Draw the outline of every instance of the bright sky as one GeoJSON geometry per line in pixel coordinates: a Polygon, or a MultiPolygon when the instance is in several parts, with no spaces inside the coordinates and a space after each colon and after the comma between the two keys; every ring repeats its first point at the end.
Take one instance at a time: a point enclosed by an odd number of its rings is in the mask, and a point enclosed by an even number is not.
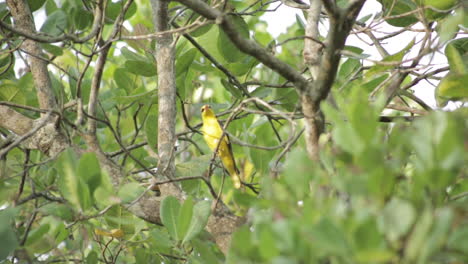
{"type": "MultiPolygon", "coordinates": [[[[294,23],[296,23],[296,14],[300,16],[305,21],[304,17],[301,10],[282,5],[278,9],[276,12],[268,12],[262,17],[268,24],[268,31],[275,37],[285,32],[287,28],[294,23]]],[[[414,90],[416,95],[432,107],[436,108],[436,103],[434,95],[435,87],[422,80],[414,90]]],[[[390,54],[395,53],[399,51],[414,38],[414,32],[402,33],[399,37],[391,38],[386,40],[387,45],[385,47],[390,54]]],[[[381,10],[381,5],[375,0],[367,0],[358,17],[363,17],[370,14],[374,14],[381,10]]],[[[357,36],[352,35],[347,39],[347,44],[362,47],[366,47],[368,46],[356,37],[357,36]]],[[[373,47],[365,50],[366,53],[371,55],[370,59],[378,60],[382,59],[375,47],[373,47]]],[[[441,54],[436,54],[434,59],[432,62],[436,61],[438,63],[446,63],[446,58],[441,54]]],[[[392,32],[399,29],[386,24],[380,28],[386,32],[392,32]]],[[[409,53],[405,58],[411,58],[413,54],[409,53]]],[[[308,0],[304,0],[304,2],[309,2],[308,0]]],[[[366,38],[366,41],[371,41],[366,38]]]]}
{"type": "MultiPolygon", "coordinates": [[[[285,32],[287,28],[294,23],[296,23],[296,14],[300,16],[305,21],[304,17],[301,10],[282,5],[274,12],[268,12],[262,17],[268,24],[268,31],[275,37],[285,32]]],[[[415,90],[416,95],[432,107],[436,107],[436,102],[434,96],[435,87],[423,81],[418,84],[418,86],[415,90]]],[[[388,44],[385,47],[390,54],[396,53],[403,48],[402,43],[408,43],[413,38],[412,33],[408,33],[404,35],[386,40],[388,44]]],[[[367,0],[360,14],[360,18],[369,14],[374,14],[381,10],[381,5],[375,0],[367,0]]],[[[347,44],[361,47],[367,45],[352,34],[348,39],[347,44]]],[[[370,54],[372,59],[379,60],[382,58],[374,47],[366,50],[366,53],[370,54]]],[[[437,53],[434,60],[441,63],[446,63],[446,57],[437,53]]],[[[391,32],[398,29],[388,25],[381,27],[382,31],[391,32]]],[[[40,28],[41,25],[45,19],[35,19],[36,27],[40,28]]],[[[44,16],[44,12],[39,10],[40,13],[38,17],[43,18],[44,16]]],[[[309,2],[308,0],[304,0],[304,2],[309,2]]],[[[410,53],[407,57],[411,57],[410,53]]],[[[1,3],[4,0],[0,0],[1,3]]]]}

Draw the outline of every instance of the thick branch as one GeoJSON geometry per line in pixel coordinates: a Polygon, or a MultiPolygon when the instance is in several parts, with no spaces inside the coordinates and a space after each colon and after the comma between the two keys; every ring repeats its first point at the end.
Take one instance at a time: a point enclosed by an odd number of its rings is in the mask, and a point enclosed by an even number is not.
{"type": "MultiPolygon", "coordinates": [[[[326,41],[323,55],[316,54],[320,48],[315,42],[305,42],[304,54],[304,58],[310,69],[315,80],[312,84],[312,89],[306,91],[301,94],[301,104],[304,117],[306,148],[310,159],[315,160],[319,160],[319,138],[324,126],[324,119],[320,110],[320,103],[328,96],[335,78],[341,56],[341,51],[344,47],[346,39],[364,2],[363,0],[359,0],[351,3],[347,10],[338,9],[329,1],[322,1],[330,15],[329,22],[329,30],[326,41]]],[[[309,12],[308,23],[306,30],[307,37],[318,38],[318,22],[321,6],[318,2],[312,2],[309,12]]]]}
{"type": "Polygon", "coordinates": [[[86,42],[95,36],[98,32],[101,25],[100,24],[102,17],[103,10],[102,9],[102,0],[98,0],[95,6],[93,25],[89,34],[81,38],[80,39],[77,35],[63,34],[59,36],[52,36],[40,33],[23,28],[17,27],[12,26],[0,20],[0,27],[7,29],[7,30],[34,41],[44,43],[54,43],[69,40],[73,41],[75,43],[82,43],[86,42]]]}
{"type": "MultiPolygon", "coordinates": [[[[40,108],[45,109],[55,110],[57,107],[56,99],[53,93],[51,80],[50,80],[47,68],[47,62],[38,58],[42,56],[42,51],[38,43],[32,40],[28,39],[23,42],[22,47],[26,52],[32,55],[28,59],[37,93],[40,108]]],[[[31,34],[35,34],[36,31],[32,15],[26,0],[7,0],[7,4],[14,19],[15,27],[31,34]]]]}
{"type": "Polygon", "coordinates": [[[263,47],[251,40],[244,38],[236,29],[236,27],[230,16],[225,14],[218,10],[211,7],[205,2],[198,0],[179,0],[177,1],[185,5],[201,15],[209,19],[216,20],[216,21],[228,36],[233,43],[243,52],[252,56],[288,80],[295,84],[296,88],[301,91],[307,90],[308,84],[307,80],[296,70],[286,63],[276,58],[263,47]]]}
{"type": "MultiPolygon", "coordinates": [[[[94,117],[96,116],[99,91],[101,83],[101,80],[104,69],[104,67],[111,45],[107,45],[102,49],[96,62],[95,72],[93,76],[91,86],[91,90],[88,105],[88,115],[94,117]]],[[[95,119],[89,117],[88,122],[88,132],[95,135],[96,129],[97,124],[95,119]]]]}
{"type": "MultiPolygon", "coordinates": [[[[175,143],[176,137],[175,132],[176,110],[175,60],[175,53],[172,34],[165,34],[157,38],[156,56],[158,76],[158,153],[159,159],[158,172],[170,179],[174,177],[175,168],[173,160],[175,143]]],[[[153,12],[153,20],[156,32],[167,31],[170,27],[169,22],[170,20],[168,8],[169,1],[153,0],[151,1],[153,12]]]]}
{"type": "Polygon", "coordinates": [[[311,92],[313,98],[314,108],[318,109],[320,102],[327,97],[335,79],[338,67],[341,56],[340,51],[344,48],[345,42],[348,36],[357,16],[365,1],[363,0],[358,0],[353,2],[352,2],[348,8],[344,10],[340,10],[336,18],[331,17],[330,20],[329,31],[327,36],[326,45],[321,61],[319,74],[311,92]]]}
{"type": "Polygon", "coordinates": [[[305,64],[308,66],[312,76],[314,80],[317,79],[318,73],[320,69],[319,64],[322,47],[322,45],[316,41],[313,40],[319,40],[319,28],[318,30],[321,9],[322,7],[322,1],[313,1],[308,11],[307,24],[305,33],[304,48],[303,55],[305,64]]]}
{"type": "Polygon", "coordinates": [[[13,132],[18,135],[22,135],[26,133],[32,129],[33,125],[33,120],[13,110],[9,107],[4,105],[0,105],[0,126],[13,132]]]}

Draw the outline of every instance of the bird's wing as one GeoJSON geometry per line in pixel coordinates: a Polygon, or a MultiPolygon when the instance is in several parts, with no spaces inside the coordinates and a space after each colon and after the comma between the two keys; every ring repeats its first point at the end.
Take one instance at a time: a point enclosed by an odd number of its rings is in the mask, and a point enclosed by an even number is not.
{"type": "MultiPolygon", "coordinates": [[[[229,135],[226,132],[223,140],[226,140],[226,143],[228,148],[228,152],[232,158],[232,160],[236,173],[240,173],[238,168],[237,167],[234,157],[232,148],[232,144],[231,144],[229,135]]],[[[221,128],[223,128],[222,124],[221,124],[218,119],[218,122],[221,128]]]]}
{"type": "Polygon", "coordinates": [[[233,153],[232,146],[231,142],[230,141],[229,135],[227,134],[226,133],[225,137],[228,148],[228,151],[231,157],[232,157],[232,161],[234,166],[235,171],[239,174],[240,173],[238,168],[237,168],[233,153]]]}

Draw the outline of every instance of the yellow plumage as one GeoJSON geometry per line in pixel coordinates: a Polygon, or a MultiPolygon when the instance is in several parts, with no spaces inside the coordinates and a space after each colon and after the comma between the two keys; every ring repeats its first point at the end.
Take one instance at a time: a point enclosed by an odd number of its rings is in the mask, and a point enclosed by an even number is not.
{"type": "MultiPolygon", "coordinates": [[[[222,128],[213,111],[209,105],[204,105],[201,109],[201,113],[203,124],[201,129],[204,139],[211,150],[213,151],[217,148],[219,140],[223,133],[222,128]]],[[[224,166],[230,175],[236,189],[241,187],[241,182],[239,176],[239,170],[237,169],[228,135],[225,135],[222,140],[219,146],[217,154],[220,158],[224,166]]]]}

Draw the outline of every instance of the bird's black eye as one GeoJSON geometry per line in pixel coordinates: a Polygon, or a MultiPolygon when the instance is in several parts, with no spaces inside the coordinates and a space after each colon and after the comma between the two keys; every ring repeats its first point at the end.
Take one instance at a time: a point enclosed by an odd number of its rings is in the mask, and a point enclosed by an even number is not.
{"type": "Polygon", "coordinates": [[[201,112],[204,112],[204,108],[205,107],[201,108],[201,112]]]}

